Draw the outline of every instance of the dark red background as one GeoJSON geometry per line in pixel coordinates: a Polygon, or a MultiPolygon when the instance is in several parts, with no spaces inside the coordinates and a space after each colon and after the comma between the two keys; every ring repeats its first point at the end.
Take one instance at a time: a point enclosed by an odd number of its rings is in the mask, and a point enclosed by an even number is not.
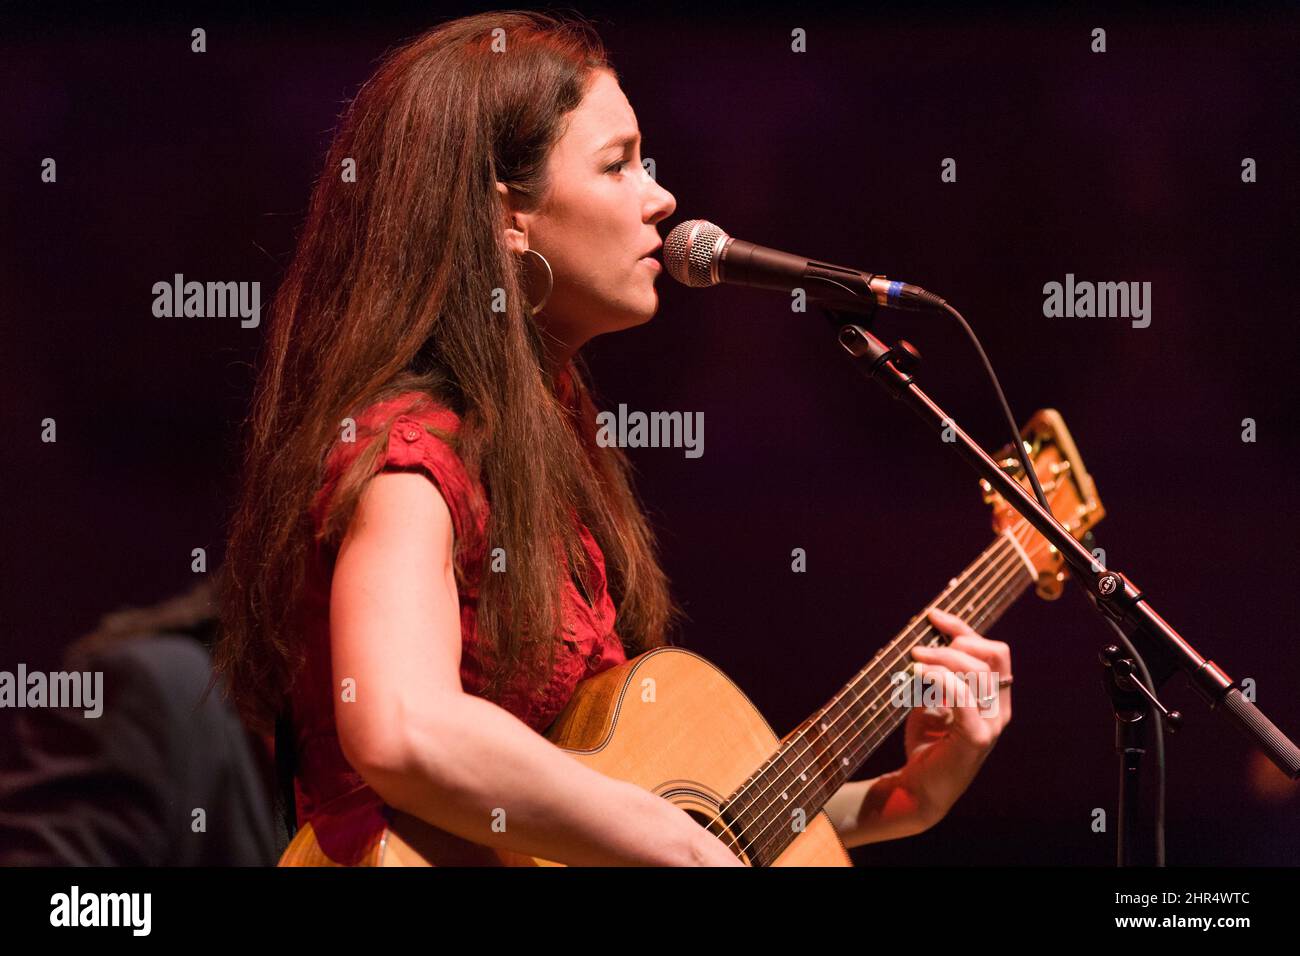
{"type": "MultiPolygon", "coordinates": [[[[741,238],[918,282],[954,301],[980,333],[1019,418],[1047,405],[1064,413],[1110,514],[1098,533],[1110,561],[1145,588],[1158,611],[1233,676],[1255,678],[1260,707],[1285,730],[1300,736],[1294,501],[1297,493],[1294,370],[1300,19],[1273,8],[1155,6],[1144,13],[1049,17],[1012,7],[975,14],[939,5],[850,12],[771,6],[702,16],[658,5],[584,6],[610,47],[662,183],[678,197],[676,221],[707,217],[741,238]],[[1076,278],[1153,283],[1153,323],[1042,317],[1043,283],[1076,278]],[[1108,29],[1108,53],[1089,52],[1092,27],[1108,29]],[[789,52],[789,31],[807,29],[809,53],[789,52]],[[958,183],[940,182],[940,160],[957,158],[958,183]],[[1245,156],[1257,159],[1259,182],[1240,182],[1245,156]],[[1240,441],[1244,417],[1259,423],[1256,443],[1240,441]]],[[[155,319],[150,286],[179,272],[196,279],[261,281],[264,307],[285,267],[337,115],[388,47],[470,7],[411,3],[401,13],[291,6],[272,17],[249,10],[17,15],[0,32],[4,457],[2,667],[54,668],[61,647],[117,605],[151,603],[190,584],[190,549],[203,545],[218,564],[253,363],[266,328],[242,330],[237,319],[155,319]],[[191,27],[208,29],[208,53],[189,53],[191,27]],[[38,181],[43,157],[58,159],[58,185],[38,181]],[[41,418],[58,420],[58,444],[39,442],[41,418]]],[[[687,290],[662,277],[660,313],[650,325],[593,342],[586,351],[607,407],[705,412],[705,456],[664,449],[633,450],[645,501],[662,531],[667,568],[693,620],[685,644],[725,668],[782,734],[826,699],[991,538],[974,474],[911,417],[855,375],[817,314],[791,315],[783,296],[738,289],[687,290]],[[791,548],[807,548],[808,573],[790,573],[791,548]]],[[[943,824],[918,838],[858,850],[859,863],[1110,863],[1114,835],[1091,832],[1092,808],[1115,808],[1111,713],[1099,686],[1096,650],[1109,635],[1076,592],[1054,605],[1027,598],[991,634],[1014,645],[1016,717],[970,790],[943,824]]],[[[1300,856],[1297,794],[1178,679],[1165,690],[1188,724],[1169,744],[1169,862],[1294,865],[1300,856]]],[[[993,397],[972,350],[948,319],[887,317],[876,331],[912,339],[926,355],[919,382],[989,449],[1006,440],[993,397]]],[[[897,739],[868,768],[879,773],[902,759],[897,739]]]]}

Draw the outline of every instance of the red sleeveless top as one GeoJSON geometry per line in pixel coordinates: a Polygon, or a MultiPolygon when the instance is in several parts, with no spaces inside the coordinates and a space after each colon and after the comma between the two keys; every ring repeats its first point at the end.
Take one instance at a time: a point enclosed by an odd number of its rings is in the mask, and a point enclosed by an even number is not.
{"type": "MultiPolygon", "coordinates": [[[[292,722],[297,754],[295,790],[298,825],[310,823],[323,850],[339,864],[359,862],[388,823],[388,808],[345,759],[338,739],[333,708],[341,692],[332,675],[329,635],[329,588],[335,553],[322,547],[314,554],[300,606],[300,624],[306,636],[306,664],[291,693],[292,722]]],[[[426,429],[426,425],[455,436],[461,421],[453,411],[439,404],[397,416],[385,433],[377,433],[392,414],[411,405],[422,393],[411,392],[371,406],[356,417],[356,442],[336,442],[327,457],[324,479],[311,513],[314,532],[320,529],[328,501],[348,466],[375,440],[386,444],[375,462],[374,471],[417,469],[437,485],[449,508],[457,547],[463,547],[464,583],[458,587],[462,638],[461,682],[465,692],[481,696],[488,679],[489,649],[480,644],[476,623],[479,587],[489,549],[484,538],[489,507],[482,486],[472,480],[452,447],[426,429]]],[[[593,537],[574,512],[575,525],[594,567],[595,589],[589,605],[569,573],[559,584],[563,589],[564,628],[549,678],[539,687],[537,679],[522,675],[491,699],[541,734],[556,719],[581,680],[626,661],[623,645],[614,630],[615,608],[607,590],[603,555],[593,537]]],[[[557,395],[571,410],[579,407],[568,368],[557,380],[557,395]]]]}

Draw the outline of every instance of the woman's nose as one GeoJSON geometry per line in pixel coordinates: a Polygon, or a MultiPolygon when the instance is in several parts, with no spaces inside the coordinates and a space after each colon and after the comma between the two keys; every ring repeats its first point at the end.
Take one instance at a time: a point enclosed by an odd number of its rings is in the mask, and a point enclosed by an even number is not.
{"type": "Polygon", "coordinates": [[[676,208],[676,200],[672,193],[665,189],[656,182],[654,188],[656,195],[652,200],[653,205],[651,223],[656,223],[672,215],[676,208]]]}

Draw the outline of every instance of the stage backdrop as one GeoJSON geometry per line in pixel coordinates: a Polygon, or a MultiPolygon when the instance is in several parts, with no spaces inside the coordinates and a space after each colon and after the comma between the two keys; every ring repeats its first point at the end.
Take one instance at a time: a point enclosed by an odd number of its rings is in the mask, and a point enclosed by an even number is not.
{"type": "MultiPolygon", "coordinates": [[[[1296,514],[1300,452],[1295,419],[1298,33],[1295,14],[1160,6],[1139,17],[1110,12],[1049,19],[1013,8],[974,15],[943,5],[849,12],[771,5],[708,15],[655,5],[583,6],[608,44],[644,134],[643,152],[679,205],[660,233],[686,218],[708,218],[737,237],[917,282],[956,303],[979,332],[1020,420],[1047,406],[1063,412],[1110,514],[1097,533],[1109,561],[1143,587],[1159,612],[1234,676],[1253,679],[1258,703],[1284,730],[1300,735],[1296,514]],[[1136,282],[1145,316],[1052,315],[1045,284],[1136,282]]],[[[469,6],[412,4],[402,13],[291,7],[271,18],[213,13],[11,19],[0,40],[3,215],[4,376],[3,667],[55,668],[59,650],[116,606],[153,602],[190,585],[193,548],[219,564],[254,365],[267,323],[154,317],[152,284],[173,278],[259,282],[264,309],[282,275],[337,116],[385,50],[469,6]],[[192,29],[206,30],[206,53],[191,52],[192,29]],[[57,442],[42,442],[43,420],[56,420],[57,442]],[[57,181],[43,182],[44,160],[56,160],[57,181]]],[[[704,454],[652,448],[631,450],[677,594],[691,617],[683,643],[726,669],[782,734],[823,702],[990,540],[989,514],[970,469],[845,361],[818,312],[794,313],[785,295],[732,288],[689,290],[661,276],[659,313],[650,325],[595,341],[586,350],[605,408],[704,413],[704,454]],[[794,548],[806,550],[806,571],[791,570],[794,548]]],[[[1093,830],[1095,807],[1114,815],[1117,761],[1096,652],[1111,637],[1074,588],[1056,604],[1027,597],[989,634],[1014,646],[1014,718],[974,784],[947,819],[922,837],[855,850],[858,863],[1110,863],[1115,834],[1093,830]]],[[[1293,864],[1300,858],[1297,792],[1177,678],[1164,695],[1188,720],[1168,746],[1170,863],[1293,864]]],[[[973,349],[945,316],[886,316],[875,331],[913,341],[925,355],[918,381],[987,449],[1003,444],[1006,430],[973,349]]],[[[867,769],[876,774],[901,762],[901,740],[890,741],[867,769]]]]}

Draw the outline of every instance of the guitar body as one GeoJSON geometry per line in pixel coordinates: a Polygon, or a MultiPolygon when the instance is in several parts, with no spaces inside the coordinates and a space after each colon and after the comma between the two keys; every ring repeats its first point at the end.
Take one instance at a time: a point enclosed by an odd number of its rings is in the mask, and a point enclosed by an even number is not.
{"type": "MultiPolygon", "coordinates": [[[[778,747],[780,741],[752,702],[716,667],[692,652],[667,647],[655,649],[582,682],[546,736],[575,759],[605,775],[635,784],[672,802],[704,824],[714,819],[720,807],[778,747]]],[[[394,813],[390,826],[364,859],[363,866],[487,865],[561,865],[548,861],[472,843],[403,813],[394,813]]],[[[779,866],[850,866],[849,855],[825,812],[810,817],[805,830],[773,862],[779,866]]],[[[307,825],[298,832],[279,864],[283,866],[334,866],[307,825]]],[[[710,831],[723,837],[715,822],[710,831]]]]}

